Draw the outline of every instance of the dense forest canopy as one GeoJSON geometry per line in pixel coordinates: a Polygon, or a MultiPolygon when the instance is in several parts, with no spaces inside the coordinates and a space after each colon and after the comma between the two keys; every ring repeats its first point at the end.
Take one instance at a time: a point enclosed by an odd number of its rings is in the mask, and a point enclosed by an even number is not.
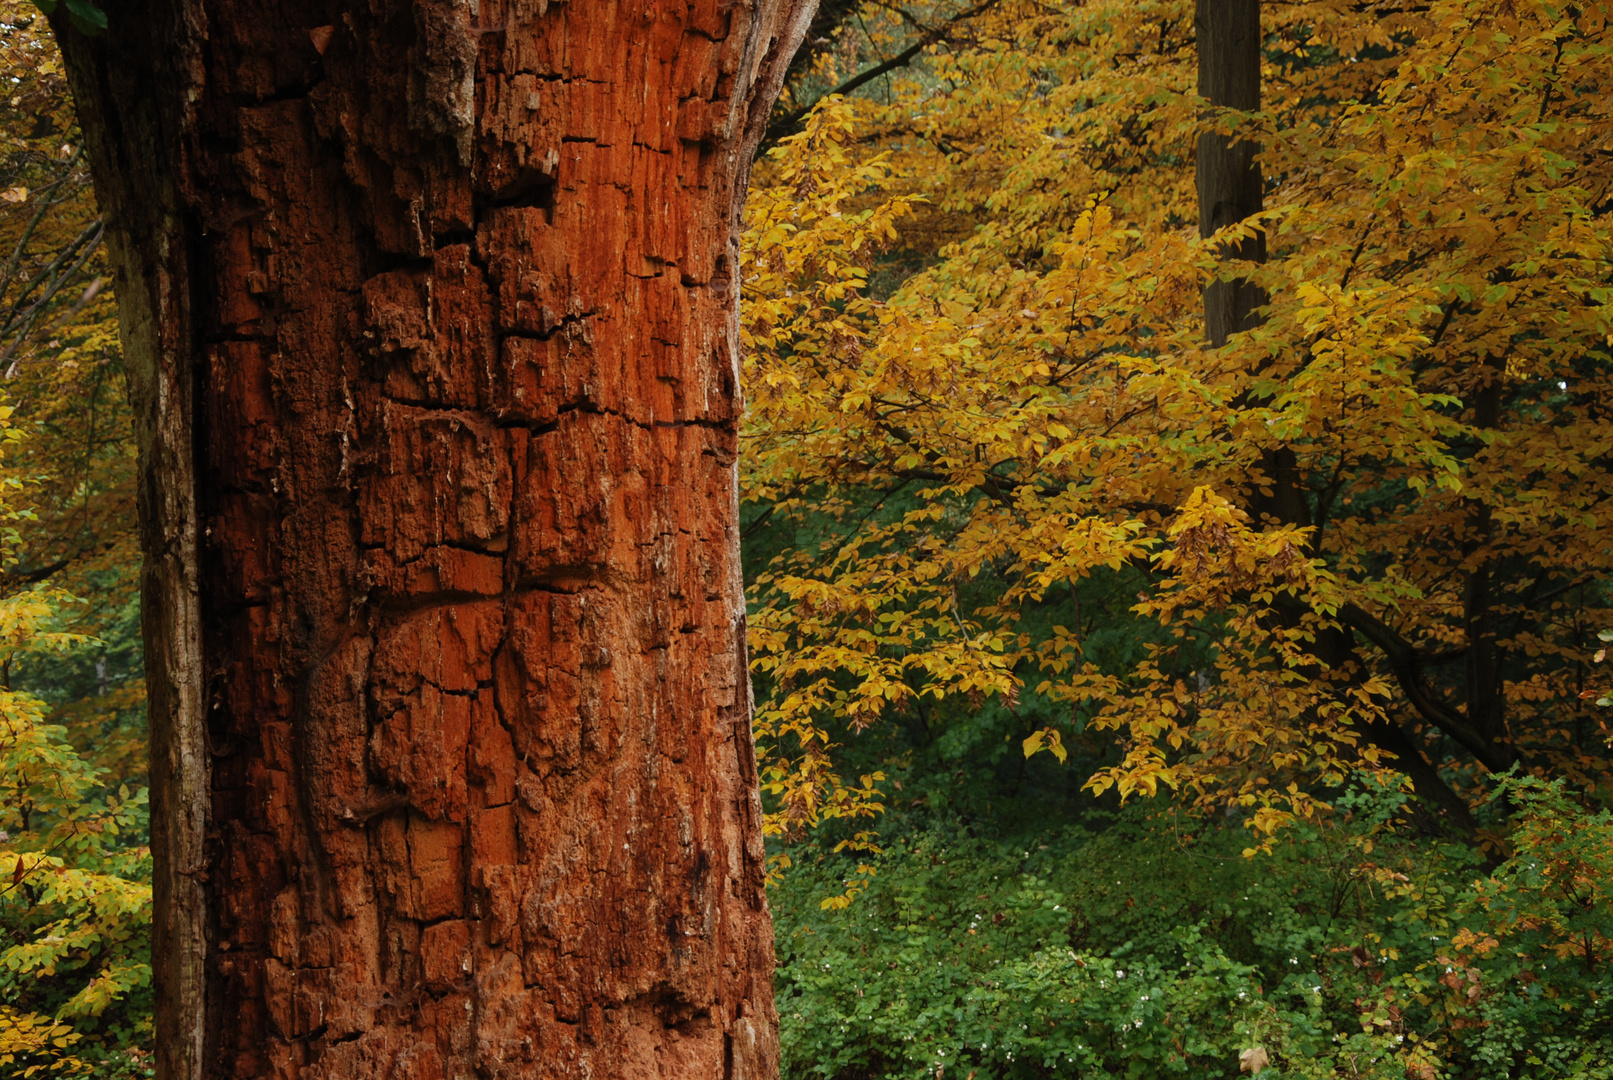
{"type": "MultiPolygon", "coordinates": [[[[1238,1075],[1414,1077],[1612,1077],[1613,766],[1603,645],[1613,627],[1613,42],[1604,5],[1463,0],[1263,3],[1259,109],[1212,108],[1198,92],[1199,28],[1186,0],[905,4],[824,0],[756,168],[746,214],[744,519],[757,737],[771,834],[786,1076],[851,1078],[1238,1075]],[[1263,209],[1203,238],[1194,159],[1206,132],[1259,146],[1263,209]],[[1205,340],[1205,283],[1236,278],[1259,290],[1259,316],[1223,345],[1205,340]]],[[[147,1015],[140,683],[128,417],[98,226],[51,40],[33,7],[0,10],[8,93],[0,161],[0,358],[6,373],[5,693],[0,698],[0,1061],[29,1069],[143,1076],[147,1015]]]]}
{"type": "Polygon", "coordinates": [[[1454,5],[1269,5],[1265,13],[1264,99],[1258,113],[1205,112],[1194,93],[1194,20],[1183,5],[997,6],[970,21],[968,35],[870,101],[827,102],[779,157],[777,182],[754,197],[750,492],[761,529],[797,522],[823,537],[789,544],[759,574],[758,669],[789,689],[763,723],[803,725],[831,715],[860,728],[889,711],[989,694],[1041,723],[1033,747],[1119,730],[1127,754],[1093,776],[1095,790],[1177,790],[1202,803],[1235,800],[1263,832],[1312,811],[1316,790],[1391,761],[1463,832],[1485,775],[1517,764],[1601,790],[1607,782],[1604,730],[1584,692],[1595,633],[1613,621],[1600,585],[1608,565],[1608,335],[1609,63],[1600,12],[1454,5]],[[1270,298],[1259,325],[1218,349],[1204,345],[1200,282],[1233,266],[1195,234],[1194,138],[1206,123],[1260,143],[1267,209],[1235,228],[1265,233],[1266,261],[1238,268],[1270,298]],[[1135,655],[1107,665],[1087,649],[1082,591],[1099,592],[1126,576],[1135,655]]]}

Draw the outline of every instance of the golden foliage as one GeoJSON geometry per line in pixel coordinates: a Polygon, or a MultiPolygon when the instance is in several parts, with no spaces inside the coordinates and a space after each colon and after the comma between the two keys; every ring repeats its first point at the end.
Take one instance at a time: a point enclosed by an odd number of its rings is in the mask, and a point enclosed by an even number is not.
{"type": "Polygon", "coordinates": [[[1610,781],[1604,736],[1580,691],[1594,630],[1613,621],[1604,585],[1613,551],[1613,368],[1613,58],[1602,8],[1441,0],[1431,5],[1310,3],[1267,8],[1263,110],[1209,113],[1195,94],[1190,3],[998,4],[868,100],[828,99],[760,172],[747,226],[748,457],[743,481],[753,523],[793,534],[754,581],[751,649],[768,693],[757,720],[778,830],[878,808],[878,788],[841,783],[828,755],[830,737],[948,697],[1062,703],[1069,722],[1029,733],[1026,753],[1113,730],[1123,757],[1091,778],[1094,791],[1183,791],[1203,806],[1237,804],[1260,835],[1318,810],[1314,789],[1391,766],[1470,794],[1475,770],[1523,766],[1599,788],[1610,781]],[[1263,323],[1217,351],[1202,343],[1201,286],[1223,270],[1194,227],[1193,140],[1207,125],[1261,142],[1269,209],[1221,236],[1265,230],[1270,261],[1240,268],[1271,296],[1263,323]],[[1125,572],[1143,583],[1133,610],[1163,633],[1128,670],[1104,670],[1084,657],[1082,626],[1043,625],[1045,613],[1078,604],[1083,583],[1125,572]],[[916,212],[965,220],[968,230],[881,297],[879,257],[916,212]]]}
{"type": "MultiPolygon", "coordinates": [[[[45,21],[31,5],[0,3],[0,66],[10,100],[0,115],[0,370],[8,403],[0,408],[0,793],[0,998],[0,1071],[18,1076],[83,1072],[86,1041],[105,1041],[113,1013],[151,991],[147,940],[150,918],[142,686],[127,673],[138,668],[132,450],[110,281],[100,244],[101,230],[60,61],[45,21]]],[[[140,1009],[131,1022],[117,1018],[118,1038],[140,1037],[140,1009]]]]}

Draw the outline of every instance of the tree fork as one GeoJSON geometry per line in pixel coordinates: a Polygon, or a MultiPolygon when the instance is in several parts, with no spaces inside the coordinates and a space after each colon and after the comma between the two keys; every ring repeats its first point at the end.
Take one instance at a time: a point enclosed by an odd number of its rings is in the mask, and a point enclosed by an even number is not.
{"type": "Polygon", "coordinates": [[[737,228],[751,154],[813,6],[796,0],[625,6],[524,0],[394,0],[351,11],[313,0],[263,8],[225,0],[107,0],[110,31],[89,39],[56,20],[107,225],[137,427],[152,764],[158,1067],[161,1078],[554,1076],[763,1078],[776,1074],[777,1050],[737,548],[737,228]]]}

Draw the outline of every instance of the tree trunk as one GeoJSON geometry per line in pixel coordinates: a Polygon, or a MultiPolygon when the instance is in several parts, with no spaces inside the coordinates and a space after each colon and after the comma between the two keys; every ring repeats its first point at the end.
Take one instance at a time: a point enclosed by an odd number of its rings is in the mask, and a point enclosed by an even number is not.
{"type": "MultiPolygon", "coordinates": [[[[1198,64],[1198,92],[1213,108],[1252,111],[1260,109],[1261,35],[1259,0],[1198,0],[1195,15],[1198,64]]],[[[1263,209],[1263,180],[1257,142],[1211,131],[1200,134],[1196,149],[1196,181],[1201,238],[1207,239],[1263,209]]],[[[1285,447],[1274,447],[1261,452],[1261,477],[1249,502],[1256,519],[1282,525],[1308,524],[1308,513],[1299,485],[1292,451],[1285,447]]],[[[1208,283],[1203,292],[1206,338],[1213,349],[1225,346],[1231,334],[1253,328],[1261,322],[1255,311],[1269,301],[1263,289],[1241,277],[1230,277],[1208,283]]],[[[1265,233],[1259,231],[1246,240],[1218,245],[1223,259],[1263,263],[1266,259],[1265,233]]]]}
{"type": "MultiPolygon", "coordinates": [[[[1198,92],[1212,107],[1252,111],[1260,108],[1261,48],[1260,0],[1198,0],[1195,13],[1198,61],[1198,92]]],[[[1208,131],[1197,142],[1196,179],[1201,237],[1206,238],[1263,210],[1263,182],[1258,143],[1208,131]]],[[[1293,450],[1275,444],[1260,451],[1259,474],[1252,484],[1247,506],[1257,522],[1281,527],[1310,525],[1310,512],[1293,450]]],[[[1473,832],[1472,813],[1424,756],[1409,733],[1390,721],[1360,725],[1366,740],[1395,756],[1398,767],[1412,780],[1414,793],[1430,802],[1459,832],[1473,832]]],[[[1205,335],[1214,349],[1226,344],[1231,334],[1261,325],[1256,310],[1270,301],[1264,290],[1244,279],[1234,277],[1211,282],[1204,290],[1205,335]]],[[[1348,625],[1321,629],[1312,648],[1319,663],[1311,678],[1354,678],[1363,669],[1348,625]]],[[[1222,258],[1262,263],[1267,259],[1263,231],[1246,240],[1221,246],[1222,258]]],[[[1287,612],[1281,617],[1291,624],[1296,613],[1287,612]]],[[[1398,674],[1403,686],[1410,689],[1407,675],[1398,674]]]]}
{"type": "MultiPolygon", "coordinates": [[[[1254,112],[1260,108],[1261,33],[1259,0],[1198,0],[1195,17],[1198,62],[1198,93],[1214,107],[1254,112]]],[[[1263,210],[1263,181],[1256,142],[1210,131],[1199,136],[1196,151],[1196,180],[1201,238],[1206,238],[1263,210]]],[[[1241,278],[1211,282],[1204,291],[1206,334],[1213,348],[1223,346],[1231,333],[1249,329],[1257,323],[1252,311],[1268,302],[1264,292],[1241,278]]],[[[1223,248],[1226,257],[1257,262],[1265,262],[1265,236],[1258,232],[1254,238],[1223,248]]]]}
{"type": "Polygon", "coordinates": [[[737,538],[737,225],[751,152],[811,9],[797,0],[625,4],[526,0],[387,0],[348,9],[315,2],[244,6],[236,0],[115,0],[108,33],[88,39],[58,21],[116,262],[141,455],[147,653],[151,688],[159,1075],[165,1078],[768,1077],[777,1071],[771,942],[751,741],[737,538]]]}

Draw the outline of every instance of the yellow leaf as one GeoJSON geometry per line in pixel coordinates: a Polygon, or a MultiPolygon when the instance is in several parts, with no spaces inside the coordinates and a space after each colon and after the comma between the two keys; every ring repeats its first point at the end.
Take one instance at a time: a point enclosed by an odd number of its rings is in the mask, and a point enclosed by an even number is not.
{"type": "Polygon", "coordinates": [[[1022,740],[1024,756],[1028,758],[1043,749],[1050,750],[1062,765],[1067,759],[1067,751],[1062,745],[1061,735],[1057,730],[1050,727],[1036,732],[1022,740]]]}

